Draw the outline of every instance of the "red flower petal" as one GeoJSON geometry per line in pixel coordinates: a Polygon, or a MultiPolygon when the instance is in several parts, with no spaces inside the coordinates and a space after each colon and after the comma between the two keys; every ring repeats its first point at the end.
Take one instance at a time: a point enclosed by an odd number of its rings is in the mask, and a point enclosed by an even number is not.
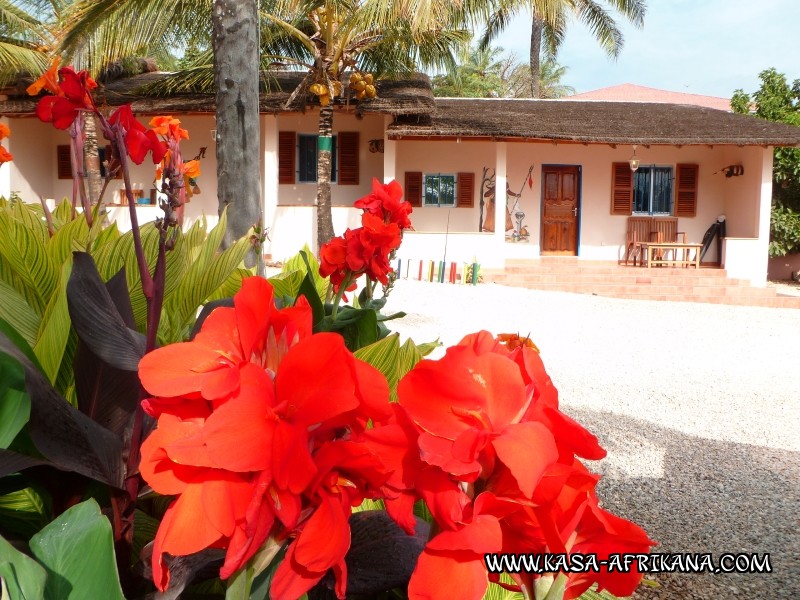
{"type": "Polygon", "coordinates": [[[285,556],[276,570],[270,586],[270,599],[275,600],[293,599],[299,598],[321,580],[326,572],[311,571],[295,559],[296,543],[291,543],[288,548],[285,556]]]}
{"type": "Polygon", "coordinates": [[[508,468],[519,484],[521,492],[528,498],[532,497],[535,487],[548,467],[557,461],[559,456],[557,447],[551,431],[540,423],[528,422],[511,425],[506,428],[492,443],[498,457],[508,468]]]}
{"type": "Polygon", "coordinates": [[[481,465],[476,456],[471,460],[462,460],[454,455],[454,442],[450,440],[423,432],[418,439],[421,459],[430,465],[436,466],[460,479],[473,482],[478,476],[481,470],[481,465]]]}
{"type": "Polygon", "coordinates": [[[455,531],[442,531],[427,543],[426,549],[443,553],[455,550],[470,551],[482,557],[483,553],[498,552],[502,547],[502,532],[498,519],[491,515],[477,515],[472,522],[455,531]]]}
{"type": "Polygon", "coordinates": [[[202,493],[202,484],[190,484],[186,489],[168,508],[160,525],[153,545],[153,576],[157,587],[163,591],[168,583],[169,576],[163,569],[163,552],[175,555],[186,555],[198,552],[214,544],[221,539],[222,535],[211,523],[203,510],[202,493]]]}
{"type": "Polygon", "coordinates": [[[238,475],[217,470],[202,483],[202,501],[204,513],[211,525],[225,537],[232,537],[236,523],[244,518],[253,490],[253,485],[238,475]]]}
{"type": "Polygon", "coordinates": [[[159,420],[159,426],[146,438],[141,447],[141,458],[139,468],[140,473],[147,483],[158,493],[169,495],[182,493],[190,482],[194,480],[198,473],[198,468],[194,466],[177,464],[168,457],[165,447],[182,439],[196,435],[199,430],[200,424],[193,422],[185,422],[169,415],[163,415],[159,420]]]}
{"type": "Polygon", "coordinates": [[[489,582],[482,558],[470,552],[455,552],[442,555],[425,550],[419,558],[408,587],[408,600],[482,600],[489,582]]]}
{"type": "Polygon", "coordinates": [[[246,360],[263,345],[267,335],[271,314],[274,310],[274,298],[272,285],[261,277],[249,277],[243,281],[241,288],[234,298],[236,321],[241,347],[242,357],[246,360]]]}
{"type": "Polygon", "coordinates": [[[316,474],[317,469],[308,448],[308,433],[304,428],[281,421],[276,424],[273,436],[272,463],[273,478],[278,487],[296,494],[301,494],[311,482],[316,474]]]}
{"type": "Polygon", "coordinates": [[[359,403],[355,395],[355,382],[350,369],[346,368],[352,358],[345,346],[342,337],[333,333],[320,333],[299,342],[288,351],[281,364],[275,380],[277,401],[279,405],[285,405],[282,414],[287,420],[307,426],[318,424],[341,414],[357,408],[359,403]]]}
{"type": "Polygon", "coordinates": [[[309,519],[295,542],[295,560],[311,571],[324,572],[344,559],[346,553],[350,546],[350,532],[348,517],[345,513],[339,500],[325,494],[320,505],[309,519]]]}
{"type": "Polygon", "coordinates": [[[173,344],[159,348],[143,356],[139,364],[139,376],[142,384],[148,392],[156,396],[175,397],[197,392],[202,389],[206,379],[218,377],[208,368],[217,365],[223,368],[223,358],[218,351],[194,342],[185,342],[173,344]]]}

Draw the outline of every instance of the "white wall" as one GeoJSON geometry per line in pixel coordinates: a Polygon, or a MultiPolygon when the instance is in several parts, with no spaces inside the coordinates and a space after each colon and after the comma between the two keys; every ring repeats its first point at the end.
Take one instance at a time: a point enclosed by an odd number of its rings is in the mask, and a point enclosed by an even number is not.
{"type": "MultiPolygon", "coordinates": [[[[537,143],[508,143],[507,147],[507,174],[510,190],[521,195],[518,206],[526,215],[523,222],[531,235],[528,245],[533,256],[538,255],[541,206],[541,174],[543,165],[577,165],[581,167],[581,188],[579,232],[579,256],[586,259],[617,260],[624,245],[627,218],[610,213],[611,163],[628,161],[634,152],[632,146],[537,143]],[[532,164],[533,187],[528,187],[525,176],[532,164]]],[[[700,164],[697,213],[694,218],[679,218],[679,230],[687,233],[687,241],[700,242],[707,228],[722,214],[727,214],[729,235],[741,237],[758,237],[762,195],[762,160],[765,152],[771,156],[771,151],[759,147],[701,146],[639,146],[636,153],[644,165],[655,164],[675,167],[679,162],[700,164]],[[720,169],[731,164],[741,164],[746,168],[744,176],[726,178],[720,169]]],[[[417,208],[412,215],[413,226],[419,232],[445,232],[447,212],[450,212],[450,232],[476,232],[479,218],[478,197],[483,167],[495,167],[494,142],[398,140],[397,145],[397,177],[401,182],[406,171],[440,172],[473,171],[476,176],[475,207],[470,209],[417,208]]],[[[705,261],[718,261],[715,244],[706,255],[705,261]]],[[[514,244],[515,253],[519,254],[524,243],[514,244]]]]}
{"type": "MultiPolygon", "coordinates": [[[[507,177],[511,191],[522,194],[517,207],[527,214],[523,222],[531,234],[528,243],[502,244],[502,231],[486,243],[479,231],[480,184],[484,167],[495,169],[502,154],[500,144],[488,141],[387,140],[387,155],[369,152],[369,139],[384,139],[385,116],[367,115],[359,120],[353,113],[337,112],[334,117],[334,132],[360,130],[360,183],[356,186],[332,186],[335,232],[341,235],[347,227],[359,226],[359,212],[351,208],[354,201],[370,192],[373,177],[383,182],[385,171],[403,184],[405,172],[442,173],[474,172],[475,176],[474,208],[418,207],[410,217],[418,233],[477,234],[476,238],[463,235],[465,261],[472,260],[471,246],[488,256],[475,256],[480,263],[495,262],[499,256],[539,256],[542,165],[577,165],[581,167],[581,189],[579,217],[579,257],[592,260],[615,260],[622,254],[627,218],[610,214],[611,163],[627,161],[633,153],[632,146],[588,145],[569,143],[504,142],[506,167],[498,178],[507,177]],[[526,175],[533,164],[532,187],[527,186],[526,175]]],[[[727,216],[727,234],[732,238],[759,240],[757,244],[745,244],[759,254],[751,259],[760,266],[745,269],[755,281],[766,271],[766,253],[771,185],[771,147],[701,146],[638,146],[637,155],[643,163],[673,166],[683,162],[700,164],[697,217],[679,219],[679,229],[686,232],[688,241],[697,242],[721,213],[727,216]],[[737,163],[745,167],[743,176],[726,178],[720,169],[737,163]]],[[[318,109],[311,109],[305,114],[265,115],[261,116],[261,167],[265,204],[265,223],[272,237],[264,249],[277,261],[292,255],[305,244],[316,248],[316,183],[278,185],[276,164],[278,131],[318,132],[318,109]]],[[[39,197],[54,198],[71,197],[71,180],[57,180],[55,145],[69,143],[67,134],[33,118],[7,120],[13,132],[7,144],[15,159],[5,176],[10,190],[20,192],[25,200],[35,203],[39,197]]],[[[202,145],[208,147],[199,182],[201,191],[186,207],[187,224],[205,214],[213,224],[217,220],[216,146],[211,134],[214,116],[182,116],[182,124],[191,134],[182,146],[186,159],[194,156],[202,145]]],[[[149,162],[132,168],[132,181],[150,190],[155,167],[149,162]]],[[[431,237],[424,242],[408,237],[408,252],[430,253],[431,237]]],[[[158,214],[145,206],[138,210],[143,220],[158,214]]],[[[717,261],[714,245],[704,260],[717,261]]],[[[112,193],[121,185],[116,181],[109,187],[112,193]]],[[[727,261],[740,254],[732,248],[727,261]]]]}

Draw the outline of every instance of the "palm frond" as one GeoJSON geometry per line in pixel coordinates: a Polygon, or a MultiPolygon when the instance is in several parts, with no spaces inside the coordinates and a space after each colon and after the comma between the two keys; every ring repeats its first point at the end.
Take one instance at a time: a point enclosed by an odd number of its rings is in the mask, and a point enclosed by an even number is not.
{"type": "Polygon", "coordinates": [[[593,35],[610,57],[615,58],[619,55],[623,45],[623,36],[609,12],[594,0],[576,0],[574,7],[577,17],[589,28],[593,35]]]}
{"type": "Polygon", "coordinates": [[[60,40],[60,49],[79,66],[97,74],[104,65],[123,57],[140,55],[173,47],[181,47],[187,40],[208,37],[211,4],[210,0],[190,2],[186,0],[165,0],[155,3],[150,0],[77,0],[63,16],[70,24],[60,40]]]}
{"type": "Polygon", "coordinates": [[[12,40],[7,41],[0,41],[0,77],[0,85],[7,85],[17,80],[20,74],[28,74],[34,78],[46,69],[49,61],[48,57],[45,53],[12,40]]]}
{"type": "Polygon", "coordinates": [[[644,25],[644,17],[646,13],[646,2],[643,0],[609,0],[611,6],[627,18],[635,27],[640,28],[644,25]]]}

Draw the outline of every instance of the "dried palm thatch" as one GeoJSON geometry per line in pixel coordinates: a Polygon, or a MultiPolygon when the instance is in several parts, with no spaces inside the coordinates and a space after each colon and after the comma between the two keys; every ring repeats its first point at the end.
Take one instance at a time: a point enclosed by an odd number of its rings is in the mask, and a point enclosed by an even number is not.
{"type": "Polygon", "coordinates": [[[436,99],[436,109],[432,114],[401,116],[388,129],[389,139],[424,138],[473,138],[515,141],[546,141],[601,144],[659,144],[682,145],[714,144],[800,146],[800,127],[697,106],[631,102],[596,102],[560,100],[446,99],[436,99]]]}
{"type": "MultiPolygon", "coordinates": [[[[96,89],[97,104],[112,107],[130,102],[136,114],[195,113],[215,113],[215,97],[213,93],[194,91],[191,84],[193,74],[189,72],[174,74],[158,72],[149,72],[112,81],[96,89]],[[179,83],[184,92],[175,91],[179,83]]],[[[381,80],[377,82],[378,98],[360,102],[348,95],[336,99],[334,106],[353,110],[357,113],[375,113],[396,116],[411,114],[429,114],[435,109],[435,105],[429,79],[422,74],[410,78],[399,80],[381,80]]],[[[294,90],[304,81],[305,73],[298,71],[277,71],[264,74],[259,102],[260,113],[274,113],[300,111],[317,104],[308,96],[299,93],[287,108],[286,103],[294,90]]],[[[0,115],[11,116],[33,115],[38,98],[27,97],[24,90],[30,81],[21,81],[16,85],[0,91],[8,96],[8,100],[0,102],[0,115]]],[[[348,94],[352,91],[345,89],[348,94]]]]}

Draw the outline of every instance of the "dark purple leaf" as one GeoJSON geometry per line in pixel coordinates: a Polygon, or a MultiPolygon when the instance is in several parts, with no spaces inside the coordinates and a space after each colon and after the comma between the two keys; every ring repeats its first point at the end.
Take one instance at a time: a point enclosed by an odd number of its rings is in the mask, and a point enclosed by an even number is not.
{"type": "Polygon", "coordinates": [[[112,367],[94,354],[85,343],[80,342],[76,353],[74,365],[75,381],[79,410],[103,426],[116,434],[122,439],[130,423],[139,401],[139,393],[140,385],[137,373],[112,367]]]}
{"type": "Polygon", "coordinates": [[[79,338],[101,359],[116,368],[135,372],[138,368],[138,364],[145,351],[145,340],[144,336],[128,327],[102,281],[91,256],[81,252],[75,252],[73,267],[67,287],[67,297],[70,316],[79,338]]]}
{"type": "MultiPolygon", "coordinates": [[[[156,592],[147,595],[146,600],[175,600],[181,597],[183,590],[201,573],[209,577],[217,576],[224,560],[226,550],[210,548],[191,555],[171,557],[167,555],[166,560],[170,575],[169,588],[163,592],[156,592]]],[[[152,580],[152,571],[150,567],[152,556],[152,541],[143,550],[140,557],[145,565],[144,576],[152,580]]]]}
{"type": "Polygon", "coordinates": [[[9,450],[0,449],[0,478],[4,477],[9,474],[18,472],[31,467],[43,465],[50,465],[49,461],[32,457],[9,450]]]}
{"type": "Polygon", "coordinates": [[[117,435],[101,426],[73,407],[56,392],[45,377],[31,362],[4,334],[0,333],[0,351],[17,359],[25,370],[26,389],[31,399],[31,414],[27,429],[38,451],[56,467],[63,470],[72,471],[119,488],[123,484],[124,463],[122,459],[122,443],[117,435]]]}
{"type": "MultiPolygon", "coordinates": [[[[371,595],[397,588],[405,588],[428,539],[430,525],[420,518],[416,518],[417,524],[414,536],[409,536],[382,510],[356,512],[350,517],[351,537],[351,546],[345,558],[347,569],[347,596],[371,595]]],[[[317,593],[309,593],[309,598],[325,598],[328,590],[333,590],[334,581],[330,571],[312,592],[317,593]]]]}

